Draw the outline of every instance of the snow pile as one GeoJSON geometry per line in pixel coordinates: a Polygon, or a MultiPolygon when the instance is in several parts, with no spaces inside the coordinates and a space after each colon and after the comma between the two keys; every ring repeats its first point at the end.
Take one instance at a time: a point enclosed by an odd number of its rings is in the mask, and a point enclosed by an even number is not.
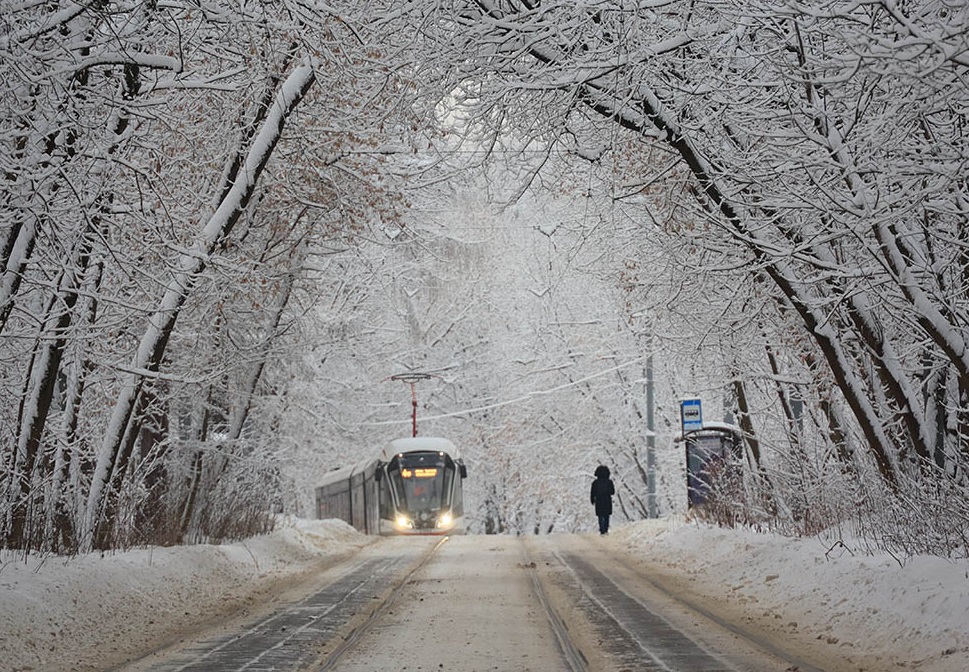
{"type": "Polygon", "coordinates": [[[273,533],[234,544],[146,549],[103,555],[94,554],[73,559],[55,558],[44,559],[3,556],[0,568],[0,671],[103,669],[170,640],[213,617],[239,609],[271,595],[274,589],[373,541],[339,521],[307,521],[287,519],[281,522],[273,533]]]}
{"type": "Polygon", "coordinates": [[[916,557],[900,562],[888,554],[868,555],[855,550],[850,540],[795,539],[745,530],[725,529],[673,520],[636,523],[615,529],[612,541],[676,576],[687,578],[692,590],[744,613],[749,620],[790,637],[818,641],[854,657],[884,661],[887,667],[929,670],[969,670],[969,561],[949,561],[934,557],[916,557]]]}

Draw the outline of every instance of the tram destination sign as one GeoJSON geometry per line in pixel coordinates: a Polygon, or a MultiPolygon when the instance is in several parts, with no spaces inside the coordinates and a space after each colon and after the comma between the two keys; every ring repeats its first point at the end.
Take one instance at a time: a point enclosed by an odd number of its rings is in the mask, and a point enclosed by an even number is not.
{"type": "Polygon", "coordinates": [[[432,478],[437,476],[438,469],[434,467],[428,468],[421,468],[420,467],[412,469],[405,468],[401,470],[401,476],[404,478],[432,478]]]}
{"type": "Polygon", "coordinates": [[[701,399],[685,399],[681,401],[681,415],[682,431],[685,433],[691,431],[699,430],[703,428],[701,399]]]}

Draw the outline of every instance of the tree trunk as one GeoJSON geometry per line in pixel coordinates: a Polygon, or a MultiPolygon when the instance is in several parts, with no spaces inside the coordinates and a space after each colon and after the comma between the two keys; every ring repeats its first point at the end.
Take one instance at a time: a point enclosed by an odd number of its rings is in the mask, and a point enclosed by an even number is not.
{"type": "Polygon", "coordinates": [[[88,230],[82,238],[75,266],[63,271],[55,294],[51,297],[44,326],[38,335],[37,348],[27,369],[25,391],[20,408],[14,475],[19,487],[12,489],[14,496],[12,522],[7,541],[8,547],[43,550],[49,546],[30,527],[44,528],[41,520],[35,520],[44,509],[42,498],[45,480],[52,475],[53,467],[50,460],[44,457],[42,440],[50,412],[62,358],[68,341],[67,333],[72,321],[74,307],[78,300],[79,284],[90,262],[91,242],[88,230]]]}
{"type": "Polygon", "coordinates": [[[0,279],[0,333],[3,332],[15,303],[14,298],[20,286],[26,266],[27,259],[31,256],[36,241],[34,222],[31,218],[30,224],[19,220],[6,232],[2,253],[0,279]]]}
{"type": "Polygon", "coordinates": [[[180,311],[199,276],[204,270],[216,247],[228,236],[252,197],[260,176],[281,136],[286,120],[311,87],[315,78],[312,65],[305,63],[296,68],[280,88],[274,104],[268,107],[265,120],[250,147],[248,154],[235,179],[227,175],[231,183],[214,214],[205,224],[193,249],[182,255],[177,271],[149,322],[122,386],[100,449],[85,515],[85,539],[92,547],[103,548],[110,544],[115,532],[115,498],[121,488],[129,463],[139,420],[138,415],[143,409],[142,391],[147,377],[152,376],[158,372],[180,311]]]}

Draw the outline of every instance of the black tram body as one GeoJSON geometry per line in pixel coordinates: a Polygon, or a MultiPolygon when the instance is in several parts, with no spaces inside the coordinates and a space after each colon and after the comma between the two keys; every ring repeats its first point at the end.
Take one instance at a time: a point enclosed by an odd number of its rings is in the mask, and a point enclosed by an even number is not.
{"type": "Polygon", "coordinates": [[[391,441],[376,458],[345,469],[329,472],[316,490],[317,514],[319,518],[339,518],[366,534],[397,535],[430,535],[460,534],[464,532],[463,478],[468,474],[455,445],[446,439],[431,437],[412,437],[391,441]]]}

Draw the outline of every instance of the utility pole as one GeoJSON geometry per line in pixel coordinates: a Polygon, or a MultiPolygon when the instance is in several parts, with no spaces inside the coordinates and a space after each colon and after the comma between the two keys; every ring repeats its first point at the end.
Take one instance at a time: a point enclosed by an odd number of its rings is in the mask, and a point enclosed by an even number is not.
{"type": "MultiPolygon", "coordinates": [[[[655,437],[654,405],[653,357],[651,348],[646,360],[646,423],[647,427],[646,446],[647,494],[647,516],[652,519],[658,516],[656,501],[655,437]]],[[[650,349],[652,344],[652,339],[650,339],[650,349]]]]}

